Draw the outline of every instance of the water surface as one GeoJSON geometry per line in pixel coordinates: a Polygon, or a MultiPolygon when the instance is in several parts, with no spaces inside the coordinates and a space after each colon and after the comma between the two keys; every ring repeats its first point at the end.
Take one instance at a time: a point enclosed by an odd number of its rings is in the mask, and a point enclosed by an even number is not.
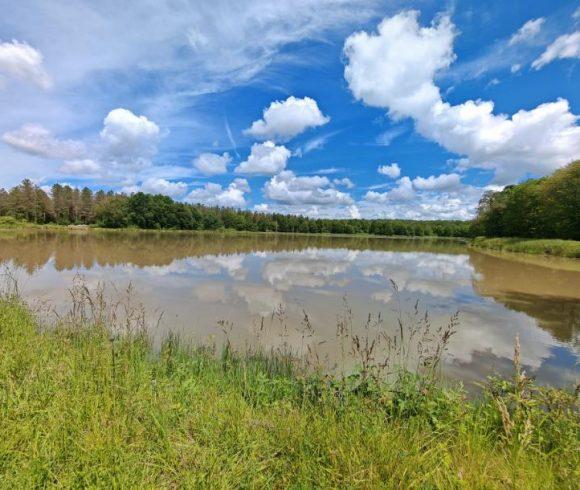
{"type": "Polygon", "coordinates": [[[272,347],[284,340],[302,353],[308,344],[326,366],[337,365],[341,353],[336,338],[337,317],[351,308],[354,332],[361,332],[369,313],[383,317],[383,329],[395,328],[399,308],[410,313],[419,299],[420,308],[428,310],[434,325],[444,324],[455,311],[460,311],[458,332],[451,340],[444,370],[450,376],[464,380],[469,385],[494,372],[510,372],[515,334],[520,335],[525,370],[543,383],[566,385],[576,382],[580,315],[580,261],[526,256],[492,255],[468,249],[464,243],[450,241],[279,235],[242,235],[201,233],[109,232],[42,232],[0,233],[0,263],[16,270],[24,294],[30,299],[47,301],[59,308],[69,300],[67,290],[80,273],[89,286],[102,282],[122,289],[131,283],[139,300],[152,312],[163,312],[163,319],[152,335],[160,339],[170,331],[202,343],[223,336],[216,322],[225,320],[235,343],[250,343],[259,335],[261,344],[272,347]],[[315,332],[305,337],[301,322],[306,311],[315,332]],[[282,305],[283,319],[271,314],[282,305]],[[394,293],[390,280],[398,284],[399,294],[394,293]],[[289,327],[282,333],[282,321],[289,327]]]}

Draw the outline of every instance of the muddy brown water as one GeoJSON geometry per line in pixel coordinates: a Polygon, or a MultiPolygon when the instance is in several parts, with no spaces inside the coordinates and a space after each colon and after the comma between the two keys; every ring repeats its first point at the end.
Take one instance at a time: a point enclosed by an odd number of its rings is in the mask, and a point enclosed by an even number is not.
{"type": "Polygon", "coordinates": [[[352,311],[354,333],[362,332],[368,314],[381,315],[385,331],[395,327],[399,308],[407,315],[419,300],[419,308],[428,310],[434,326],[443,325],[454,312],[459,310],[459,326],[450,343],[444,366],[445,375],[463,380],[468,386],[495,372],[510,373],[515,334],[520,336],[524,368],[542,383],[570,386],[578,381],[578,356],[580,313],[580,260],[480,253],[467,247],[464,243],[446,240],[418,240],[348,237],[269,235],[244,235],[209,233],[101,232],[93,231],[65,232],[31,231],[0,233],[0,264],[11,269],[17,276],[23,293],[29,300],[64,309],[69,299],[67,290],[80,275],[90,288],[101,282],[113,290],[131,286],[152,317],[163,311],[163,317],[151,335],[159,340],[171,332],[196,342],[217,342],[224,336],[217,324],[220,319],[227,323],[231,338],[240,345],[253,343],[258,335],[260,343],[270,348],[285,342],[301,353],[309,347],[325,365],[337,367],[341,350],[336,339],[337,317],[345,314],[344,300],[352,311]],[[301,321],[307,311],[314,333],[305,336],[301,321]],[[282,305],[286,330],[284,334],[280,317],[271,314],[282,305]],[[397,283],[399,292],[395,294],[390,281],[397,283]]]}

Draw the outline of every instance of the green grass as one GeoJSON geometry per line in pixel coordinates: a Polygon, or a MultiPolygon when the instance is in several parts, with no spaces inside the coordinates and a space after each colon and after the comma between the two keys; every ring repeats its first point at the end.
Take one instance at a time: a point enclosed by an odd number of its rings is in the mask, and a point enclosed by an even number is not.
{"type": "Polygon", "coordinates": [[[510,238],[495,238],[477,237],[472,240],[471,245],[477,248],[501,251],[556,256],[572,258],[580,258],[580,241],[553,239],[532,239],[510,238]]]}
{"type": "Polygon", "coordinates": [[[579,479],[578,422],[574,396],[560,390],[535,389],[530,380],[518,372],[513,380],[496,380],[479,401],[467,401],[462,393],[406,373],[388,386],[356,375],[344,381],[319,375],[303,375],[281,356],[237,355],[227,350],[219,357],[207,349],[182,347],[174,338],[166,341],[160,351],[154,351],[142,333],[113,338],[104,326],[74,325],[42,327],[31,311],[16,298],[0,299],[0,488],[62,487],[242,487],[477,488],[574,488],[579,479]]]}

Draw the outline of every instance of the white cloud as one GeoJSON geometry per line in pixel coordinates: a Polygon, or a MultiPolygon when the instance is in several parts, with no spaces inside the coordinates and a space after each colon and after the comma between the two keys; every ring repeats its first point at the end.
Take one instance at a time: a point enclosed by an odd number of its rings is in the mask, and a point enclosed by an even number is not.
{"type": "Polygon", "coordinates": [[[330,167],[328,168],[324,168],[320,169],[315,172],[316,174],[325,175],[329,175],[338,173],[345,170],[342,168],[334,167],[330,167]]]}
{"type": "Polygon", "coordinates": [[[266,203],[261,203],[254,206],[254,210],[258,212],[264,213],[268,212],[269,208],[269,205],[266,203]]]}
{"type": "Polygon", "coordinates": [[[520,71],[522,67],[521,64],[517,63],[515,64],[513,64],[510,68],[510,70],[512,74],[516,73],[520,71]]]}
{"type": "Polygon", "coordinates": [[[113,164],[136,169],[149,165],[151,158],[157,153],[157,147],[160,137],[160,129],[155,123],[143,115],[139,116],[124,108],[118,108],[110,111],[104,120],[104,126],[100,133],[103,146],[103,157],[113,164]]]}
{"type": "Polygon", "coordinates": [[[412,181],[407,180],[402,188],[406,190],[407,195],[400,196],[403,191],[399,189],[399,196],[393,196],[388,192],[383,193],[369,192],[364,196],[363,200],[357,203],[362,216],[366,218],[433,219],[460,219],[464,220],[473,218],[480,198],[484,189],[466,185],[444,191],[423,191],[413,192],[412,181]],[[400,197],[407,197],[401,200],[400,197]]]}
{"type": "Polygon", "coordinates": [[[379,166],[377,170],[379,174],[385,175],[386,176],[392,179],[395,179],[399,177],[401,173],[401,169],[397,163],[393,163],[389,165],[387,165],[379,166]]]}
{"type": "Polygon", "coordinates": [[[77,159],[75,160],[70,160],[66,161],[59,167],[58,171],[63,174],[76,175],[87,175],[96,174],[101,171],[101,167],[99,163],[91,159],[77,159]]]}
{"type": "Polygon", "coordinates": [[[262,119],[253,122],[250,128],[245,130],[244,134],[250,135],[262,140],[287,141],[308,129],[326,124],[330,119],[321,112],[316,101],[308,96],[301,99],[291,96],[284,101],[273,101],[268,108],[264,110],[262,119]]]}
{"type": "Polygon", "coordinates": [[[247,160],[240,163],[235,169],[235,173],[254,174],[271,175],[279,172],[285,169],[288,160],[291,156],[291,152],[284,146],[277,146],[271,141],[267,141],[263,143],[256,143],[252,145],[251,152],[247,160]]]}
{"type": "Polygon", "coordinates": [[[251,191],[247,180],[238,178],[231,182],[226,189],[222,185],[215,183],[207,183],[201,188],[192,190],[187,196],[185,200],[192,203],[200,203],[212,206],[235,207],[246,207],[245,194],[251,191]]]}
{"type": "Polygon", "coordinates": [[[354,183],[348,178],[346,176],[345,178],[339,179],[333,179],[332,183],[336,186],[342,186],[348,189],[351,189],[355,187],[354,183]]]}
{"type": "Polygon", "coordinates": [[[545,20],[544,18],[539,18],[533,20],[527,21],[517,32],[513,34],[508,43],[511,46],[521,43],[525,43],[528,42],[537,36],[541,30],[545,20]]]}
{"type": "Polygon", "coordinates": [[[2,75],[21,80],[28,81],[45,90],[51,88],[53,84],[50,77],[43,67],[43,55],[36,49],[27,44],[14,40],[11,42],[0,43],[0,82],[2,82],[2,75]]]}
{"type": "Polygon", "coordinates": [[[361,218],[361,214],[359,209],[356,205],[352,205],[348,207],[348,211],[352,219],[359,219],[361,218]]]}
{"type": "Polygon", "coordinates": [[[389,146],[394,140],[400,136],[405,133],[406,129],[401,126],[391,128],[383,132],[376,137],[375,141],[378,145],[385,146],[389,146]]]}
{"type": "Polygon", "coordinates": [[[433,191],[440,191],[456,189],[461,186],[461,176],[455,172],[450,174],[442,174],[437,177],[432,175],[427,178],[417,177],[412,180],[413,186],[416,190],[433,191]]]}
{"type": "Polygon", "coordinates": [[[298,177],[291,171],[283,171],[266,182],[264,186],[264,196],[279,203],[298,205],[310,204],[325,205],[351,205],[353,201],[349,194],[337,190],[329,187],[330,183],[328,177],[314,176],[304,176],[298,177]]]}
{"type": "Polygon", "coordinates": [[[154,194],[160,194],[175,198],[183,196],[187,191],[188,185],[183,182],[171,182],[162,178],[149,178],[142,183],[140,190],[145,193],[154,194]]]}
{"type": "Polygon", "coordinates": [[[455,30],[449,18],[443,17],[430,28],[420,28],[417,22],[419,13],[415,11],[407,11],[385,19],[378,25],[378,34],[361,32],[350,35],[345,42],[344,52],[348,60],[345,70],[345,77],[355,98],[371,106],[388,108],[392,117],[396,118],[421,116],[440,100],[439,89],[433,84],[433,78],[438,71],[449,66],[455,58],[452,47],[455,30]]]}
{"type": "Polygon", "coordinates": [[[339,133],[339,131],[334,131],[309,139],[303,146],[296,149],[295,155],[301,157],[306,154],[311,152],[317,150],[324,148],[329,139],[339,133]]]}
{"type": "Polygon", "coordinates": [[[223,174],[227,172],[227,166],[232,160],[231,156],[226,152],[221,155],[210,153],[203,153],[194,159],[193,164],[195,168],[205,175],[212,175],[223,174]]]}
{"type": "Polygon", "coordinates": [[[377,33],[356,32],[346,40],[344,51],[348,61],[345,71],[345,77],[354,96],[368,105],[386,108],[395,119],[409,117],[414,119],[417,131],[423,136],[435,141],[451,152],[466,156],[462,168],[474,167],[494,170],[496,181],[500,183],[512,182],[529,173],[544,175],[568,163],[580,154],[580,128],[577,124],[578,117],[570,112],[568,102],[562,99],[541,105],[529,111],[522,110],[511,116],[493,113],[494,105],[491,101],[469,100],[459,105],[452,105],[443,101],[439,89],[434,82],[436,74],[450,65],[455,58],[453,47],[455,29],[448,17],[441,17],[430,27],[419,27],[417,11],[399,13],[380,22],[377,33]]]}
{"type": "Polygon", "coordinates": [[[414,199],[416,195],[411,178],[405,176],[397,181],[397,186],[389,191],[382,193],[372,191],[368,191],[363,198],[366,201],[380,203],[408,201],[414,199]]]}
{"type": "Polygon", "coordinates": [[[538,70],[556,59],[573,58],[580,58],[580,30],[572,33],[560,36],[551,44],[545,50],[540,57],[533,61],[532,66],[534,69],[538,70]]]}
{"type": "Polygon", "coordinates": [[[2,139],[5,143],[22,152],[36,156],[49,159],[74,159],[82,157],[85,152],[85,147],[83,143],[73,140],[59,140],[47,129],[40,125],[34,124],[26,124],[17,130],[4,133],[2,139]]]}

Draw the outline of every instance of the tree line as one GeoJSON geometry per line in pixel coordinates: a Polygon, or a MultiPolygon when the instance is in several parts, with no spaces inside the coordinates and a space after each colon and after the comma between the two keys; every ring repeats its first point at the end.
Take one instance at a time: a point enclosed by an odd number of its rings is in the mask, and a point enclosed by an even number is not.
{"type": "Polygon", "coordinates": [[[368,234],[388,236],[420,236],[465,237],[470,235],[470,222],[450,220],[419,221],[411,220],[363,219],[317,219],[301,216],[259,212],[178,202],[166,196],[145,194],[141,192],[130,195],[99,190],[95,192],[88,188],[79,189],[66,185],[54,184],[48,193],[29,180],[25,179],[21,184],[9,190],[0,189],[0,216],[8,216],[38,224],[56,224],[67,225],[76,224],[95,225],[107,228],[119,228],[130,227],[150,229],[208,230],[231,229],[243,231],[268,231],[297,233],[368,234]]]}
{"type": "Polygon", "coordinates": [[[499,237],[554,238],[580,240],[580,159],[544,178],[532,179],[520,184],[508,186],[499,192],[486,192],[480,200],[476,217],[472,226],[472,234],[499,237]]]}

